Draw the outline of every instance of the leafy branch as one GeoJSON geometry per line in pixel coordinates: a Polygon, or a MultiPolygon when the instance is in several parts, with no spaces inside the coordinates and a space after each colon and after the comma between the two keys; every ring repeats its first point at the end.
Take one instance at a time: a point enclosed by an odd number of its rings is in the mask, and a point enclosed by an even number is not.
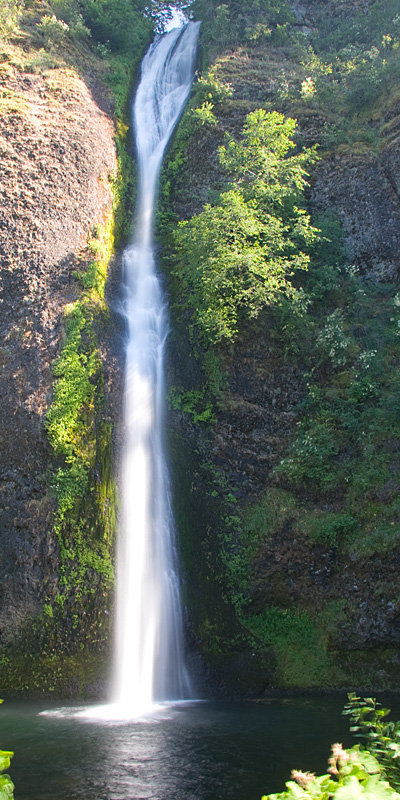
{"type": "Polygon", "coordinates": [[[355,733],[356,737],[364,740],[366,749],[372,753],[381,765],[384,774],[396,790],[400,791],[400,763],[399,759],[400,753],[400,721],[390,721],[386,719],[390,713],[390,709],[384,708],[374,697],[360,698],[354,693],[348,693],[348,701],[342,714],[350,716],[351,731],[355,733]]]}

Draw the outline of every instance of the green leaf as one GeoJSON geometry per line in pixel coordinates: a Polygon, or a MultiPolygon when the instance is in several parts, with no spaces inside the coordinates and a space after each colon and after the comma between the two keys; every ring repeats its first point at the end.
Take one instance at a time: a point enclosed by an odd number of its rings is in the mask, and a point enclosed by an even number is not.
{"type": "Polygon", "coordinates": [[[14,797],[13,793],[14,785],[8,775],[0,776],[0,800],[7,800],[14,797]]]}
{"type": "Polygon", "coordinates": [[[11,759],[14,754],[10,751],[0,751],[0,770],[1,772],[8,768],[10,764],[11,759]]]}

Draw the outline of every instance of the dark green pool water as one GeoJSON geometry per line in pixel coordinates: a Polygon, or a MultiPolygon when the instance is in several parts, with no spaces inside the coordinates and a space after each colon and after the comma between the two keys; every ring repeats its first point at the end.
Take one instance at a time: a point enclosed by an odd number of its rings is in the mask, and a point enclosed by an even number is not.
{"type": "Polygon", "coordinates": [[[70,709],[60,715],[41,715],[47,704],[5,702],[0,711],[0,748],[15,750],[10,773],[16,787],[15,800],[161,800],[259,800],[263,794],[282,790],[292,768],[324,772],[332,742],[352,743],[347,720],[340,715],[347,696],[339,696],[257,702],[183,704],[164,708],[144,720],[119,724],[84,721],[73,717],[70,709]]]}

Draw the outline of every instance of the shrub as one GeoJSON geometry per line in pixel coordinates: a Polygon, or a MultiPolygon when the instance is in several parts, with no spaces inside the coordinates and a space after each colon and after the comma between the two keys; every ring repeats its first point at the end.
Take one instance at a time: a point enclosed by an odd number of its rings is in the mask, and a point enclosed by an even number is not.
{"type": "Polygon", "coordinates": [[[64,21],[68,24],[70,36],[74,39],[84,39],[90,36],[90,31],[88,27],[84,25],[84,22],[80,7],[75,0],[52,0],[52,7],[58,20],[64,21]]]}
{"type": "Polygon", "coordinates": [[[60,19],[59,19],[53,14],[52,16],[48,15],[44,15],[38,25],[38,27],[47,43],[56,43],[62,41],[69,32],[69,27],[67,23],[60,19]]]}
{"type": "Polygon", "coordinates": [[[283,474],[296,484],[306,483],[328,489],[335,483],[336,477],[333,462],[339,451],[339,445],[336,432],[329,420],[319,420],[314,422],[308,427],[300,426],[298,435],[292,444],[289,454],[276,468],[277,474],[283,474]]]}
{"type": "Polygon", "coordinates": [[[351,731],[365,740],[367,747],[364,749],[358,745],[346,750],[338,743],[332,745],[327,774],[317,777],[314,773],[292,770],[291,780],[286,783],[287,790],[281,793],[264,796],[261,800],[400,800],[400,767],[398,760],[400,753],[400,722],[388,722],[386,718],[391,710],[382,707],[374,698],[358,698],[355,693],[350,693],[343,713],[350,716],[351,731]]]}
{"type": "Polygon", "coordinates": [[[0,0],[0,40],[6,39],[13,33],[22,9],[22,4],[16,0],[0,0]]]}
{"type": "Polygon", "coordinates": [[[372,753],[379,762],[384,774],[396,790],[400,792],[400,765],[399,761],[400,751],[400,721],[388,721],[387,718],[390,713],[390,709],[384,708],[374,697],[360,698],[354,693],[348,693],[348,700],[343,713],[349,716],[351,725],[350,730],[356,734],[357,738],[363,739],[367,750],[372,753]]]}
{"type": "Polygon", "coordinates": [[[381,775],[379,763],[368,751],[360,751],[357,746],[344,751],[341,744],[334,744],[329,762],[330,766],[327,774],[317,777],[314,773],[292,770],[292,780],[286,783],[287,790],[281,793],[264,796],[261,800],[400,800],[400,796],[381,775]]]}
{"type": "Polygon", "coordinates": [[[347,513],[332,513],[325,514],[316,520],[310,529],[310,537],[312,541],[322,543],[334,547],[346,541],[349,542],[358,530],[359,526],[357,519],[347,513]]]}

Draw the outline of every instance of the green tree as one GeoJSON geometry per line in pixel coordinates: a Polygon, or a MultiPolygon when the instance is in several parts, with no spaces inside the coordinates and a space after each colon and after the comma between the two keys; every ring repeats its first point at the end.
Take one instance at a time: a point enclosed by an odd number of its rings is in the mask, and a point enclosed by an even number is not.
{"type": "Polygon", "coordinates": [[[108,45],[113,52],[128,52],[132,53],[141,48],[152,28],[152,21],[143,15],[145,3],[140,0],[133,1],[129,0],[84,0],[81,7],[84,21],[90,28],[92,36],[96,41],[108,45]]]}
{"type": "Polygon", "coordinates": [[[249,41],[256,38],[257,29],[261,26],[282,24],[294,22],[295,18],[289,0],[239,0],[194,0],[186,6],[188,13],[203,22],[202,35],[203,41],[211,43],[220,47],[244,41],[249,41]]]}
{"type": "Polygon", "coordinates": [[[283,293],[294,291],[289,279],[297,269],[308,269],[310,247],[317,233],[302,205],[302,195],[306,182],[305,166],[315,158],[315,151],[309,148],[300,153],[292,153],[295,147],[292,139],[296,126],[296,121],[275,112],[267,113],[262,109],[248,114],[240,142],[230,137],[226,145],[220,148],[220,160],[230,178],[230,183],[214,205],[206,205],[201,213],[179,224],[175,237],[177,256],[175,272],[179,279],[186,301],[192,309],[194,324],[205,344],[235,339],[242,317],[256,317],[263,306],[273,302],[283,293]]]}

